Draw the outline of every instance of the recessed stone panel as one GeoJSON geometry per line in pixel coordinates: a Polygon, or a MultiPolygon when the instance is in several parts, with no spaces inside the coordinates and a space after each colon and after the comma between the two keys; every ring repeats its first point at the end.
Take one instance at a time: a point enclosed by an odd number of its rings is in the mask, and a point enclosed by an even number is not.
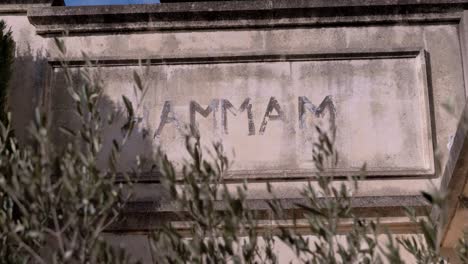
{"type": "MultiPolygon", "coordinates": [[[[154,150],[160,145],[174,161],[180,161],[187,157],[183,138],[188,126],[197,126],[207,147],[214,141],[220,141],[233,162],[229,177],[238,178],[251,177],[269,179],[288,178],[304,178],[317,174],[312,159],[312,146],[317,140],[317,126],[325,131],[334,143],[340,158],[332,174],[340,176],[358,173],[361,167],[366,163],[369,176],[427,176],[434,173],[434,168],[428,80],[426,74],[426,57],[423,50],[405,50],[401,51],[388,51],[344,52],[329,54],[252,54],[248,56],[228,56],[189,58],[152,58],[144,76],[148,89],[138,112],[142,121],[138,128],[148,130],[154,150]]],[[[105,95],[113,108],[122,108],[121,95],[125,95],[138,104],[132,79],[133,71],[143,71],[133,59],[113,59],[102,61],[101,73],[106,81],[105,95]]]]}

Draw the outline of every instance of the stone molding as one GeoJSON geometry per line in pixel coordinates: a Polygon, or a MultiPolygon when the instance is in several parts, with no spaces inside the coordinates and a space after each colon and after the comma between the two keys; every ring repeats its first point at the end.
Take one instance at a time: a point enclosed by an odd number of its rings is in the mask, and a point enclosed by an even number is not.
{"type": "MultiPolygon", "coordinates": [[[[35,4],[47,4],[52,5],[53,2],[58,2],[55,0],[2,0],[2,4],[30,4],[34,5],[35,4]]],[[[61,1],[62,3],[64,2],[62,1],[61,1]]]]}
{"type": "MultiPolygon", "coordinates": [[[[159,57],[149,56],[142,60],[132,56],[128,57],[123,56],[113,57],[93,57],[89,58],[92,64],[98,66],[138,66],[140,63],[154,65],[176,65],[222,63],[237,63],[260,62],[298,61],[340,60],[349,59],[365,59],[388,58],[415,58],[420,55],[424,55],[425,51],[420,47],[388,50],[368,50],[364,51],[354,50],[337,50],[327,53],[295,52],[281,53],[236,53],[234,56],[232,53],[226,54],[218,54],[211,56],[199,56],[185,57],[187,56],[159,57]]],[[[65,59],[69,66],[76,67],[82,67],[87,66],[89,62],[85,61],[82,57],[74,58],[69,57],[65,59]]],[[[59,68],[63,59],[59,58],[49,58],[48,61],[51,66],[55,68],[59,68]]]]}
{"type": "Polygon", "coordinates": [[[349,25],[391,23],[399,22],[410,23],[420,23],[426,21],[449,21],[458,22],[461,18],[459,12],[468,6],[468,0],[336,0],[332,1],[326,0],[309,1],[305,0],[257,0],[253,1],[188,2],[160,4],[108,6],[61,7],[33,8],[28,10],[28,16],[32,24],[36,25],[38,34],[42,35],[72,34],[83,34],[117,32],[195,30],[288,27],[339,25],[349,25]]]}
{"type": "Polygon", "coordinates": [[[64,0],[3,0],[0,4],[0,14],[26,14],[28,9],[33,8],[41,8],[55,6],[64,6],[64,0]]]}
{"type": "MultiPolygon", "coordinates": [[[[173,203],[154,200],[138,201],[129,202],[125,209],[121,220],[113,224],[107,231],[116,233],[121,232],[147,232],[159,228],[163,223],[171,222],[180,231],[188,230],[190,223],[184,215],[184,211],[179,208],[173,203]]],[[[406,217],[406,208],[411,208],[415,210],[416,215],[423,216],[425,211],[430,207],[422,196],[412,195],[406,196],[384,196],[362,197],[354,197],[351,202],[354,211],[358,216],[366,218],[379,218],[391,226],[395,223],[401,233],[410,233],[419,231],[417,226],[406,217]],[[394,221],[398,219],[401,221],[394,221]]],[[[258,220],[265,223],[264,227],[277,227],[282,224],[273,219],[268,202],[271,200],[257,199],[248,199],[245,203],[246,207],[259,213],[258,220]]],[[[298,204],[304,204],[308,202],[302,198],[284,198],[277,201],[281,204],[287,215],[292,219],[296,216],[302,215],[303,211],[298,204]]],[[[222,201],[217,201],[214,207],[221,211],[227,205],[222,201]]],[[[307,223],[300,225],[300,219],[297,219],[298,227],[302,226],[304,230],[304,234],[310,234],[307,223]]],[[[340,227],[345,233],[351,227],[343,221],[340,227]]]]}

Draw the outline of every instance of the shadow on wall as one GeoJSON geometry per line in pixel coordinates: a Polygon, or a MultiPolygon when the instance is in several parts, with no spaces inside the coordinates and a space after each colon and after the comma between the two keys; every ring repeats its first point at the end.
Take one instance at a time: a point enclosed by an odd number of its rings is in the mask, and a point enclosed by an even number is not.
{"type": "MultiPolygon", "coordinates": [[[[137,168],[137,157],[140,157],[141,164],[140,169],[146,177],[150,177],[155,174],[151,172],[154,168],[154,156],[153,141],[146,128],[137,123],[131,135],[127,140],[124,146],[122,146],[120,156],[117,163],[117,169],[122,172],[131,172],[137,168]]],[[[98,105],[102,120],[102,148],[97,163],[103,169],[107,167],[113,144],[113,139],[121,143],[125,135],[122,129],[127,120],[127,116],[126,112],[119,103],[112,101],[107,95],[102,95],[98,105]],[[109,122],[112,118],[113,122],[109,122]]],[[[63,86],[53,88],[53,91],[62,90],[60,94],[60,100],[67,101],[69,109],[65,110],[52,108],[51,119],[51,126],[52,141],[58,149],[65,146],[71,139],[69,135],[60,131],[59,127],[64,127],[73,131],[79,130],[82,124],[79,116],[73,108],[74,104],[70,96],[63,86]]],[[[55,92],[52,96],[58,96],[55,92]]]]}
{"type": "MultiPolygon", "coordinates": [[[[152,137],[150,135],[147,128],[137,123],[135,128],[123,147],[119,157],[118,168],[121,171],[130,171],[137,167],[137,157],[140,157],[141,161],[141,169],[146,173],[150,173],[153,168],[154,149],[152,137]]],[[[103,140],[103,146],[99,162],[99,164],[103,165],[107,164],[107,159],[110,155],[112,147],[112,142],[114,139],[118,142],[122,142],[124,135],[122,128],[126,122],[127,118],[125,110],[121,106],[117,105],[106,96],[103,96],[99,104],[99,108],[103,118],[107,119],[112,118],[114,123],[110,124],[107,122],[102,132],[103,140]]]]}
{"type": "Polygon", "coordinates": [[[34,117],[35,108],[41,106],[42,95],[43,93],[47,78],[47,71],[48,63],[41,50],[33,51],[29,45],[27,48],[17,53],[13,67],[13,72],[10,83],[9,96],[9,106],[12,113],[12,122],[15,133],[20,143],[24,143],[28,136],[28,128],[34,117]]]}

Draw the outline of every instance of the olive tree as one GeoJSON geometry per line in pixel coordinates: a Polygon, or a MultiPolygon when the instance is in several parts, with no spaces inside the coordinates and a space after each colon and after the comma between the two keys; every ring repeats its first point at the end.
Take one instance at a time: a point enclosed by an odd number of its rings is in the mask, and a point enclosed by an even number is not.
{"type": "MultiPolygon", "coordinates": [[[[58,148],[51,142],[52,130],[46,114],[37,108],[34,121],[29,128],[30,139],[24,144],[20,145],[12,132],[10,121],[0,125],[0,258],[2,263],[127,263],[131,260],[123,250],[109,246],[103,238],[103,231],[118,218],[121,209],[125,204],[128,196],[123,194],[122,186],[116,185],[115,180],[117,176],[116,165],[122,144],[130,135],[134,126],[133,112],[128,108],[127,122],[122,129],[123,136],[120,141],[115,140],[105,168],[98,166],[97,160],[102,148],[102,131],[105,124],[112,121],[100,111],[103,83],[99,76],[86,68],[72,71],[63,59],[61,70],[66,81],[66,87],[76,108],[75,115],[80,124],[75,130],[61,126],[60,130],[67,140],[58,148]],[[81,81],[76,81],[77,76],[81,81]]],[[[61,41],[55,40],[63,57],[66,53],[66,49],[61,41]]],[[[124,102],[129,101],[123,96],[124,102]]]]}

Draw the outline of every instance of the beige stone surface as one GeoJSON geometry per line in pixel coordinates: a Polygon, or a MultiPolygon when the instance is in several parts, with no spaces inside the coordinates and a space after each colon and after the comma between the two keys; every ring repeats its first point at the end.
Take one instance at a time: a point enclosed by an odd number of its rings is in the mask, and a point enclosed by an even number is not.
{"type": "MultiPolygon", "coordinates": [[[[60,9],[63,20],[46,26],[48,16],[41,18],[41,12],[30,12],[30,18],[41,25],[31,26],[25,13],[0,15],[12,28],[18,49],[11,95],[15,132],[24,139],[35,106],[39,105],[49,111],[54,129],[61,125],[75,127],[78,121],[73,112],[73,106],[56,67],[58,54],[53,38],[54,30],[70,27],[75,34],[61,38],[67,47],[67,58],[78,66],[83,63],[82,52],[97,61],[106,84],[103,111],[117,113],[122,122],[124,117],[121,95],[126,95],[137,105],[132,71],[142,72],[137,60],[151,61],[148,73],[142,75],[149,89],[137,113],[142,120],[124,152],[120,165],[123,170],[133,167],[137,153],[150,158],[161,144],[175,161],[181,162],[184,157],[180,127],[190,122],[190,103],[197,102],[202,110],[211,104],[214,113],[208,113],[206,119],[197,111],[196,120],[207,145],[211,140],[222,140],[234,163],[230,177],[238,179],[228,183],[228,187],[234,189],[244,177],[250,180],[248,197],[255,206],[257,200],[269,198],[265,182],[271,180],[278,197],[282,199],[299,199],[301,190],[307,182],[306,176],[314,175],[311,159],[310,146],[315,136],[312,126],[318,123],[327,130],[336,127],[336,145],[341,157],[335,175],[355,174],[363,163],[367,163],[369,178],[361,182],[355,195],[361,199],[362,206],[391,212],[401,197],[401,206],[418,204],[420,191],[449,182],[452,175],[450,161],[456,163],[458,156],[453,145],[459,119],[466,101],[467,53],[466,12],[458,4],[452,9],[426,9],[405,13],[396,8],[394,13],[367,16],[357,13],[342,17],[319,12],[303,13],[304,17],[272,20],[278,27],[266,26],[262,20],[223,21],[225,28],[211,26],[207,21],[193,21],[193,25],[206,22],[207,30],[193,30],[171,27],[170,23],[184,26],[187,21],[156,21],[121,24],[103,23],[106,13],[116,9],[71,8],[47,9],[49,13],[60,9]],[[317,108],[329,96],[335,110],[324,108],[317,117],[307,109],[301,126],[300,109],[302,95],[317,108]],[[176,120],[161,125],[161,118],[166,101],[170,101],[176,120]],[[251,99],[253,129],[249,130],[248,110],[234,112],[247,98],[251,99]],[[91,13],[81,21],[66,21],[68,14],[91,13]],[[223,99],[232,103],[223,120],[223,99]],[[148,130],[150,138],[140,139],[148,130]],[[244,24],[234,29],[230,23],[244,24]],[[270,102],[273,110],[266,114],[270,102]],[[115,31],[106,31],[115,24],[115,31]],[[270,118],[264,127],[265,115],[270,118]],[[92,24],[89,17],[97,19],[92,24]],[[170,29],[157,31],[158,27],[170,29]],[[251,22],[258,24],[249,28],[251,22]],[[440,166],[434,165],[437,158],[440,166]]],[[[134,201],[152,204],[151,210],[171,208],[159,184],[138,184],[134,201]]],[[[149,259],[146,236],[126,234],[111,237],[117,243],[124,242],[145,259],[149,259]]],[[[109,151],[112,138],[121,136],[119,124],[105,129],[105,153],[109,151]]],[[[457,211],[452,222],[456,228],[465,226],[466,211],[457,211]]],[[[52,135],[58,144],[67,141],[56,129],[52,135]]],[[[136,19],[147,10],[131,7],[136,19]]],[[[455,236],[450,234],[447,242],[452,247],[455,236]]],[[[281,260],[290,260],[289,255],[284,253],[281,260]]]]}
{"type": "MultiPolygon", "coordinates": [[[[459,44],[456,28],[451,25],[428,25],[424,26],[406,26],[351,28],[322,28],[277,30],[157,33],[132,35],[90,36],[75,36],[64,38],[71,58],[79,61],[79,54],[85,52],[92,58],[119,64],[119,60],[157,58],[163,65],[151,66],[150,74],[146,76],[150,87],[140,114],[144,121],[142,125],[154,135],[160,124],[164,102],[170,101],[178,121],[165,124],[159,142],[172,146],[168,149],[172,157],[180,157],[182,137],[179,128],[190,121],[190,102],[195,101],[204,109],[215,99],[228,99],[237,109],[246,98],[252,99],[255,135],[248,136],[246,111],[235,117],[228,111],[227,117],[230,134],[225,136],[221,115],[222,109],[218,109],[215,121],[210,113],[206,119],[197,113],[197,121],[208,139],[223,140],[228,148],[236,153],[233,170],[237,177],[265,174],[270,176],[295,177],[313,169],[309,145],[313,138],[311,125],[323,123],[329,127],[327,110],[322,118],[313,118],[306,112],[308,129],[299,129],[298,97],[305,96],[317,107],[327,95],[332,97],[336,108],[337,146],[342,158],[339,167],[341,173],[356,170],[366,161],[371,175],[429,175],[434,173],[432,143],[438,148],[444,160],[457,119],[441,107],[448,102],[454,106],[454,116],[458,115],[464,95],[459,44]],[[287,121],[269,121],[262,136],[259,132],[270,97],[276,97],[287,121]],[[232,63],[184,64],[183,59],[212,58],[223,58],[229,54],[233,56],[257,56],[259,61],[232,63]],[[295,61],[287,59],[290,54],[325,54],[329,54],[329,59],[295,61]],[[336,60],[340,55],[354,52],[365,52],[376,58],[343,58],[336,60]],[[421,50],[420,54],[410,58],[396,56],[400,50],[421,50]],[[284,54],[276,61],[265,62],[261,56],[284,54]],[[382,51],[395,53],[395,59],[372,55],[382,51]],[[164,59],[181,59],[174,65],[164,65],[164,59]],[[431,109],[435,115],[431,121],[431,109]],[[451,96],[458,93],[463,96],[451,96]],[[430,72],[427,80],[428,67],[430,72]]],[[[116,108],[122,108],[121,93],[134,97],[131,73],[139,67],[130,65],[102,65],[101,70],[109,85],[105,92],[116,108]]],[[[52,108],[66,108],[69,104],[61,95],[52,108]]],[[[49,50],[54,51],[50,39],[49,50]]],[[[277,115],[275,109],[270,116],[277,115]]]]}
{"type": "MultiPolygon", "coordinates": [[[[189,100],[195,100],[204,108],[214,99],[230,99],[236,108],[249,96],[254,100],[256,136],[249,136],[245,111],[235,117],[228,111],[228,125],[239,144],[230,144],[235,151],[234,165],[239,170],[249,168],[249,173],[241,170],[238,176],[274,175],[286,176],[290,169],[311,168],[300,158],[311,159],[309,154],[298,150],[306,148],[301,141],[282,133],[284,125],[277,121],[270,121],[262,139],[258,134],[270,96],[281,96],[282,107],[289,111],[288,121],[294,129],[298,128],[297,96],[305,95],[314,104],[319,105],[327,94],[341,101],[337,104],[337,137],[341,142],[337,147],[353,155],[340,155],[344,169],[357,169],[367,160],[376,175],[387,169],[387,175],[417,176],[431,170],[432,165],[430,143],[432,142],[444,165],[465,97],[458,33],[455,24],[432,25],[382,26],[260,30],[235,30],[129,34],[113,35],[73,36],[64,38],[71,59],[79,62],[82,50],[92,58],[102,61],[115,61],[110,64],[102,63],[101,70],[107,82],[106,94],[112,109],[123,110],[121,94],[125,94],[135,103],[134,87],[131,83],[132,72],[139,69],[136,62],[119,65],[119,61],[153,58],[155,62],[146,78],[150,87],[140,113],[144,120],[133,143],[128,146],[126,158],[121,163],[125,168],[133,165],[133,155],[142,152],[151,156],[157,143],[138,139],[142,128],[149,128],[152,137],[159,126],[164,101],[168,98],[175,102],[174,112],[182,116],[180,121],[189,122],[189,100]],[[348,52],[397,52],[403,50],[425,50],[427,58],[421,54],[407,58],[393,58],[302,61],[277,61],[183,65],[184,58],[267,55],[276,54],[319,54],[330,53],[332,57],[348,52]],[[431,109],[431,133],[427,132],[427,107],[431,109]],[[164,58],[183,61],[175,64],[159,65],[164,58]],[[421,74],[425,72],[430,73],[426,85],[421,74]],[[450,104],[454,110],[448,113],[443,104],[450,104]],[[247,164],[252,157],[261,162],[247,164]],[[429,106],[426,99],[425,93],[429,93],[429,106]],[[253,166],[259,166],[261,170],[252,170],[253,166]],[[267,153],[269,158],[258,154],[267,153]],[[428,68],[424,69],[423,61],[428,68]]],[[[419,195],[421,190],[429,190],[432,184],[426,178],[389,178],[385,179],[363,181],[356,195],[366,197],[419,195]]],[[[51,108],[54,114],[60,113],[60,124],[66,124],[72,116],[65,90],[54,84],[51,108]]],[[[306,181],[274,182],[277,195],[283,198],[297,198],[306,181]]],[[[179,142],[167,148],[175,155],[180,155],[181,136],[173,122],[165,125],[160,142],[179,142]]],[[[268,197],[265,183],[249,183],[251,199],[268,197]]],[[[203,118],[197,113],[197,121],[207,128],[203,131],[212,133],[213,117],[203,118]]],[[[53,41],[48,39],[51,58],[56,57],[53,41]]],[[[309,121],[328,121],[327,110],[324,117],[309,121]]],[[[151,200],[150,196],[141,193],[142,199],[151,200]]],[[[221,119],[218,111],[217,121],[220,129],[221,119]]],[[[117,136],[115,127],[109,135],[117,136]]],[[[432,181],[437,185],[440,177],[432,181]]]]}
{"type": "Polygon", "coordinates": [[[12,36],[16,43],[16,60],[13,66],[13,74],[11,82],[10,97],[10,109],[12,113],[13,125],[15,129],[15,134],[23,141],[27,136],[27,129],[34,115],[34,109],[41,106],[48,76],[47,72],[48,66],[46,57],[47,52],[45,45],[46,41],[35,34],[35,27],[30,24],[25,14],[13,15],[0,13],[0,20],[4,20],[9,28],[12,30],[12,36]]]}

